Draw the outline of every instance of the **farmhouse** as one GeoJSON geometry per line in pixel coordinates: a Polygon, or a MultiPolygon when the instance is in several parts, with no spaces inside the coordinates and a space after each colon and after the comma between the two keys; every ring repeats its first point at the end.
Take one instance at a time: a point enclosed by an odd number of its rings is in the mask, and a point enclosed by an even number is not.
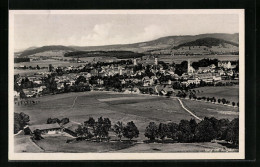
{"type": "Polygon", "coordinates": [[[25,129],[28,128],[31,134],[32,133],[37,129],[40,130],[42,134],[55,134],[61,132],[61,128],[59,124],[57,123],[53,124],[47,124],[31,125],[26,127],[25,129]]]}
{"type": "Polygon", "coordinates": [[[65,132],[69,134],[74,137],[77,137],[76,129],[78,129],[78,125],[79,126],[81,125],[76,123],[70,122],[64,125],[63,126],[63,132],[65,132]]]}

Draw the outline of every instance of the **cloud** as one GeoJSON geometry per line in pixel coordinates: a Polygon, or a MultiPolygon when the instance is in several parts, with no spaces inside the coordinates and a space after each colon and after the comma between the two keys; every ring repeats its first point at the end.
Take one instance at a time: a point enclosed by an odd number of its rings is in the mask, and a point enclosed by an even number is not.
{"type": "Polygon", "coordinates": [[[163,32],[161,27],[157,25],[148,25],[141,29],[133,29],[134,26],[128,25],[120,25],[109,23],[106,23],[102,24],[97,24],[95,25],[90,33],[84,36],[84,35],[79,39],[75,39],[75,37],[70,38],[69,40],[70,42],[74,42],[74,46],[76,40],[79,45],[86,46],[104,45],[119,44],[125,44],[145,41],[150,40],[161,37],[165,31],[164,30],[163,32]]]}

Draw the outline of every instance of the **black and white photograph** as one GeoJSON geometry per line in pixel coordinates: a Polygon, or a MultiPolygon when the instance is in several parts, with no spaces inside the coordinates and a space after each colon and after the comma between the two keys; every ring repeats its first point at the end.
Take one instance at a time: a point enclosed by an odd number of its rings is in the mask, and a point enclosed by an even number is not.
{"type": "Polygon", "coordinates": [[[200,10],[19,10],[9,10],[9,17],[9,123],[9,160],[93,160],[188,159],[245,159],[245,88],[244,57],[244,9],[202,9],[200,10]]]}

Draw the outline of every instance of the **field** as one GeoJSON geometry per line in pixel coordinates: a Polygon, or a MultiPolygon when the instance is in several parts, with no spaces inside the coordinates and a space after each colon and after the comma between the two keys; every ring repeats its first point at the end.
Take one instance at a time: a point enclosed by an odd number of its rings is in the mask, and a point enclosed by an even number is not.
{"type": "Polygon", "coordinates": [[[111,151],[125,149],[130,147],[134,145],[133,143],[125,142],[99,142],[83,141],[70,143],[66,143],[66,140],[71,138],[67,137],[64,137],[56,136],[54,137],[46,137],[42,140],[38,141],[36,141],[37,145],[38,145],[46,152],[71,152],[75,153],[94,152],[109,152],[111,151]],[[57,146],[58,144],[58,148],[57,146]]]}
{"type": "Polygon", "coordinates": [[[36,142],[46,153],[51,152],[65,152],[63,153],[70,152],[77,153],[96,152],[94,153],[101,152],[111,152],[134,153],[136,152],[141,153],[164,152],[195,152],[216,151],[238,151],[235,149],[230,149],[220,144],[216,143],[209,143],[211,142],[205,143],[176,143],[172,144],[166,143],[163,144],[159,143],[152,143],[148,144],[140,143],[131,143],[126,141],[122,142],[97,142],[83,141],[70,143],[66,143],[66,140],[70,138],[54,136],[56,137],[47,137],[42,140],[36,142]]]}
{"type": "Polygon", "coordinates": [[[39,67],[48,67],[50,63],[51,64],[55,67],[62,66],[78,66],[82,64],[80,63],[72,63],[68,61],[63,61],[51,59],[46,59],[48,60],[43,60],[35,61],[27,62],[15,63],[14,66],[17,67],[21,66],[21,65],[23,66],[24,65],[28,67],[28,66],[37,67],[35,66],[39,65],[39,67]]]}
{"type": "Polygon", "coordinates": [[[237,55],[206,55],[200,56],[202,55],[186,56],[183,55],[179,56],[177,55],[173,56],[166,55],[168,56],[166,56],[163,55],[158,58],[158,61],[163,61],[167,63],[171,63],[174,62],[178,64],[182,62],[183,61],[187,61],[189,59],[191,62],[198,61],[205,58],[212,59],[217,59],[221,61],[234,61],[239,59],[239,56],[237,55]]]}
{"type": "Polygon", "coordinates": [[[188,109],[194,113],[196,115],[201,118],[208,117],[214,117],[218,119],[227,119],[231,120],[234,118],[238,117],[239,114],[238,109],[237,107],[227,106],[225,106],[221,104],[219,105],[208,102],[201,101],[201,102],[185,99],[181,101],[183,102],[183,103],[186,107],[188,109]]]}
{"type": "MultiPolygon", "coordinates": [[[[80,93],[73,93],[63,94],[44,96],[36,99],[41,103],[23,106],[15,106],[14,112],[24,112],[30,116],[30,124],[44,124],[49,117],[56,117],[60,119],[66,117],[67,117],[72,121],[82,123],[87,120],[90,116],[96,119],[102,116],[110,119],[113,124],[120,120],[125,124],[129,121],[134,121],[140,132],[139,137],[135,140],[140,141],[147,140],[144,136],[145,127],[152,121],[157,123],[170,121],[178,123],[183,119],[190,120],[188,119],[195,118],[182,108],[177,99],[145,95],[126,94],[109,92],[84,92],[80,93]]],[[[182,100],[184,105],[191,111],[201,118],[213,116],[217,118],[223,118],[232,119],[238,117],[238,108],[236,108],[208,103],[189,100],[182,100]]],[[[60,150],[65,151],[65,145],[69,145],[59,140],[51,137],[47,140],[51,140],[54,146],[57,145],[53,149],[58,149],[57,144],[56,142],[60,141],[63,149],[60,150]]],[[[147,151],[151,150],[150,146],[143,146],[147,144],[138,144],[138,146],[134,146],[136,151],[145,147],[147,151]]],[[[46,146],[46,140],[39,143],[42,147],[53,148],[46,146]]],[[[111,150],[117,150],[112,144],[110,149],[111,150]]],[[[169,149],[163,147],[162,151],[167,152],[169,149]]],[[[178,143],[178,145],[185,147],[185,144],[178,143]]],[[[110,147],[105,144],[99,147],[110,147]]],[[[122,151],[126,153],[129,148],[122,151]]],[[[110,132],[110,135],[114,136],[113,132],[110,132]]],[[[122,148],[129,147],[124,145],[123,144],[122,148]]],[[[203,149],[199,145],[198,150],[203,149]]],[[[73,143],[76,148],[78,144],[73,143]]],[[[48,151],[54,151],[51,149],[47,149],[48,151]]],[[[174,145],[170,147],[174,149],[174,145]]],[[[123,140],[127,140],[124,137],[123,140]]],[[[196,145],[192,146],[196,148],[196,145]]],[[[177,152],[178,150],[172,150],[177,152]]]]}
{"type": "Polygon", "coordinates": [[[14,137],[14,152],[27,152],[34,153],[41,152],[44,150],[41,150],[35,143],[34,144],[30,138],[30,136],[26,135],[18,135],[14,137]]]}
{"type": "Polygon", "coordinates": [[[237,103],[239,100],[239,86],[237,85],[233,86],[229,86],[213,87],[205,87],[195,88],[196,92],[199,90],[200,93],[196,93],[197,96],[198,97],[204,97],[202,96],[209,97],[215,97],[216,99],[220,99],[224,98],[232,103],[233,102],[237,103]]]}

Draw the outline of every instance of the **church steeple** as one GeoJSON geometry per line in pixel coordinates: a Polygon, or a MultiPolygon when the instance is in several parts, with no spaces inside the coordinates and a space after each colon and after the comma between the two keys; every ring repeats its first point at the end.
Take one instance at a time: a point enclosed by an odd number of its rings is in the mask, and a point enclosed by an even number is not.
{"type": "Polygon", "coordinates": [[[194,69],[191,65],[190,63],[190,59],[188,59],[187,72],[188,74],[193,73],[194,73],[194,69]]]}
{"type": "Polygon", "coordinates": [[[155,57],[155,61],[154,64],[157,65],[158,65],[158,61],[157,57],[155,57]]]}
{"type": "Polygon", "coordinates": [[[134,58],[133,63],[135,67],[137,64],[136,58],[134,58]]]}

